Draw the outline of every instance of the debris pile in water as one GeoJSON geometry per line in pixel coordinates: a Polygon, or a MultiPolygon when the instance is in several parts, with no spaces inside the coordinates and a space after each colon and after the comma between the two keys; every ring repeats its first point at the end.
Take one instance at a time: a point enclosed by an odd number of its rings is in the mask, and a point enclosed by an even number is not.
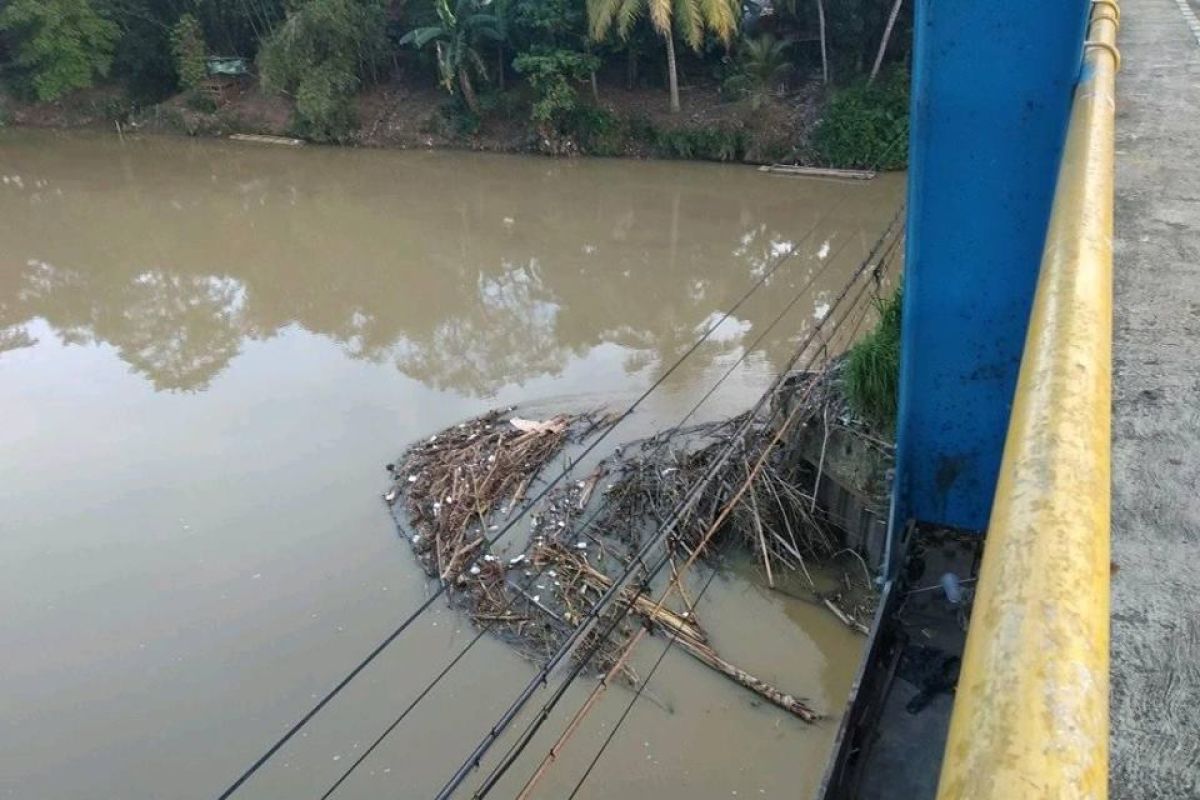
{"type": "MultiPolygon", "coordinates": [[[[636,621],[614,619],[628,608],[649,630],[671,634],[686,653],[810,723],[820,716],[805,704],[724,660],[711,646],[682,581],[676,582],[679,599],[672,607],[651,597],[650,561],[666,559],[669,572],[660,576],[660,584],[727,541],[741,539],[761,560],[769,582],[778,570],[809,572],[809,564],[825,564],[838,554],[831,532],[766,416],[744,414],[730,419],[678,428],[618,447],[587,474],[552,489],[532,514],[528,542],[515,554],[486,552],[485,548],[528,493],[539,472],[568,446],[581,444],[613,421],[597,414],[559,415],[541,422],[506,416],[512,409],[490,413],[448,429],[411,447],[396,465],[388,465],[395,482],[386,496],[426,573],[450,585],[453,604],[534,659],[556,651],[618,577],[632,569],[634,578],[599,617],[615,625],[606,641],[597,641],[598,624],[577,654],[598,646],[595,670],[616,665],[631,683],[639,679],[619,655],[639,627],[636,621]],[[647,554],[647,544],[675,515],[667,536],[647,554]]],[[[862,631],[866,607],[841,608],[836,595],[815,596],[849,626],[862,631]]],[[[808,375],[804,412],[810,415],[830,400],[821,375],[808,375]]]]}
{"type": "Polygon", "coordinates": [[[504,419],[501,411],[495,411],[445,430],[410,448],[400,464],[389,467],[396,482],[385,498],[392,504],[402,497],[413,532],[410,539],[427,573],[444,581],[456,582],[464,568],[471,564],[485,539],[493,512],[509,513],[522,501],[538,472],[565,444],[572,430],[591,418],[587,415],[561,415],[540,423],[516,418],[504,419]]]}

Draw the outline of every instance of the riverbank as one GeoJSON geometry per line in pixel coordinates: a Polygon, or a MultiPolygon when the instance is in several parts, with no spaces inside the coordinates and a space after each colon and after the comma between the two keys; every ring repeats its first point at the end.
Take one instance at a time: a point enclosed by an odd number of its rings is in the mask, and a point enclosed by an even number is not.
{"type": "MultiPolygon", "coordinates": [[[[820,126],[840,93],[862,92],[859,88],[837,91],[811,80],[786,93],[733,100],[722,96],[719,86],[702,82],[683,87],[683,111],[671,114],[661,88],[600,86],[572,130],[548,132],[532,123],[528,111],[531,99],[522,85],[484,98],[484,111],[478,116],[470,115],[438,86],[393,80],[367,88],[355,98],[356,125],[337,143],[348,146],[406,149],[461,149],[490,152],[702,160],[763,164],[783,162],[814,166],[854,167],[869,166],[902,167],[904,148],[891,141],[884,160],[874,158],[869,132],[847,151],[843,141],[834,142],[835,152],[823,152],[818,139],[820,126]]],[[[229,80],[218,93],[181,93],[158,104],[140,108],[115,86],[103,86],[75,92],[55,102],[25,103],[0,95],[0,124],[45,128],[116,128],[217,138],[237,133],[296,136],[295,109],[291,98],[264,91],[255,79],[229,80]]],[[[842,111],[832,128],[863,130],[842,111]]],[[[851,115],[858,113],[857,103],[845,103],[851,115]]]]}

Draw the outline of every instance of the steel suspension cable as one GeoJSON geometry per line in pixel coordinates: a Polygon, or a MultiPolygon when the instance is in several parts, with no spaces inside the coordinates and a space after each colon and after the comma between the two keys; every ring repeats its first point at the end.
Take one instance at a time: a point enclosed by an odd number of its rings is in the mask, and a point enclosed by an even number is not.
{"type": "MultiPolygon", "coordinates": [[[[558,738],[551,746],[535,770],[526,781],[514,800],[526,800],[536,784],[557,759],[561,749],[569,738],[574,733],[608,686],[611,680],[619,673],[637,645],[649,631],[648,626],[642,626],[622,647],[620,652],[606,673],[599,678],[583,703],[576,711],[558,738]]],[[[853,341],[870,311],[869,307],[864,309],[851,332],[848,341],[853,341]]],[[[689,609],[694,609],[703,595],[702,589],[700,593],[689,605],[689,609]]],[[[654,673],[653,668],[644,682],[648,683],[654,673]]],[[[639,694],[644,690],[643,685],[639,685],[639,694]]],[[[878,289],[874,293],[878,298],[878,289]]]]}
{"type": "MultiPolygon", "coordinates": [[[[559,753],[565,743],[575,731],[612,680],[649,628],[642,626],[623,648],[618,658],[596,684],[563,730],[559,737],[542,758],[541,762],[516,796],[515,800],[526,800],[535,785],[558,758],[559,753]]],[[[642,695],[666,654],[678,637],[678,627],[661,654],[642,683],[638,685],[637,690],[617,722],[573,790],[570,796],[574,798],[610,743],[617,736],[617,731],[624,722],[633,706],[642,695]]],[[[880,300],[880,272],[892,262],[896,244],[903,236],[898,236],[884,253],[877,270],[875,289],[872,293],[876,301],[880,300]]],[[[853,342],[870,314],[870,307],[864,307],[846,341],[853,342]]],[[[703,589],[695,602],[700,602],[703,589]]],[[[708,583],[713,582],[710,575],[708,583]]]]}
{"type": "MultiPolygon", "coordinates": [[[[464,647],[425,687],[364,751],[321,796],[321,800],[328,800],[336,791],[366,759],[403,721],[432,690],[476,644],[487,633],[500,622],[494,619],[481,628],[464,647]]],[[[716,382],[671,430],[677,430],[683,427],[688,421],[736,370],[775,327],[805,295],[834,262],[838,253],[824,259],[820,269],[813,273],[788,304],[784,307],[716,382]]],[[[809,239],[828,215],[826,213],[792,249],[789,254],[809,239]]],[[[601,512],[598,507],[579,528],[585,531],[601,512]]],[[[511,596],[498,613],[509,610],[517,599],[511,596]]],[[[669,437],[661,440],[652,452],[656,452],[669,444],[669,437]]],[[[534,582],[549,568],[548,564],[542,566],[533,577],[534,582]]]]}
{"type": "MultiPolygon", "coordinates": [[[[476,800],[487,796],[499,780],[516,761],[566,692],[588,663],[600,650],[608,638],[632,611],[638,595],[632,594],[623,610],[619,612],[582,657],[576,659],[572,669],[551,698],[535,715],[523,733],[473,795],[476,800]]],[[[732,499],[725,503],[719,515],[707,529],[705,534],[679,572],[668,584],[651,612],[651,616],[661,609],[671,591],[680,584],[683,575],[699,557],[750,484],[771,450],[797,416],[802,406],[797,405],[774,436],[732,499]]],[[[651,574],[651,579],[669,562],[669,555],[665,553],[651,574]]],[[[856,297],[855,302],[862,297],[866,289],[865,284],[856,297]]],[[[815,355],[810,361],[810,366],[816,359],[815,355]]],[[[703,478],[699,485],[707,483],[703,478]]],[[[778,408],[770,418],[777,415],[778,408]]]]}
{"type": "MultiPolygon", "coordinates": [[[[472,559],[464,564],[464,569],[477,564],[492,547],[523,519],[524,515],[537,504],[655,391],[723,324],[788,261],[796,254],[798,247],[816,231],[820,225],[849,195],[848,188],[839,202],[834,204],[813,226],[803,239],[777,258],[773,264],[765,270],[723,315],[715,322],[611,423],[607,425],[588,446],[519,510],[518,514],[509,521],[491,538],[484,537],[482,545],[472,559]]],[[[348,673],[241,774],[218,796],[217,800],[227,800],[371,663],[412,625],[448,589],[449,583],[443,582],[348,673]]]]}
{"type": "MultiPolygon", "coordinates": [[[[573,800],[586,781],[625,721],[637,701],[643,694],[668,652],[678,639],[680,628],[674,627],[667,642],[644,679],[638,686],[630,700],[601,745],[570,794],[567,800],[573,800]]],[[[542,773],[549,759],[558,757],[555,750],[561,743],[561,738],[551,750],[518,796],[518,800],[523,800],[534,782],[542,773]]],[[[870,314],[870,307],[865,307],[852,331],[852,337],[860,330],[863,323],[870,314]]],[[[715,575],[715,569],[696,597],[697,604],[715,575]]],[[[629,644],[636,644],[645,630],[643,627],[629,644]]],[[[605,684],[601,681],[596,687],[602,690],[605,684]]],[[[578,719],[573,719],[571,724],[578,726],[578,719]]],[[[594,702],[590,695],[587,704],[594,702]]],[[[879,298],[878,290],[873,293],[879,298]]]]}
{"type": "MultiPolygon", "coordinates": [[[[634,562],[642,560],[674,527],[699,497],[702,489],[717,473],[732,453],[734,446],[749,429],[756,413],[782,382],[789,370],[804,353],[835,309],[845,298],[853,284],[879,252],[880,248],[902,213],[902,208],[892,220],[833,304],[792,357],[787,366],[755,404],[727,446],[701,478],[677,505],[652,538],[641,548],[633,561],[601,596],[593,607],[555,653],[531,680],[437,795],[438,799],[448,798],[479,764],[483,756],[532,696],[538,685],[546,683],[550,673],[573,648],[575,644],[617,594],[633,570],[634,562]]],[[[534,731],[542,723],[535,719],[534,731]]],[[[664,565],[663,560],[655,570],[655,574],[664,565]]]]}
{"type": "MultiPolygon", "coordinates": [[[[523,800],[527,798],[529,791],[544,772],[553,759],[557,759],[557,754],[558,748],[574,730],[582,720],[583,717],[598,698],[598,694],[606,688],[608,682],[617,671],[623,662],[630,654],[647,629],[643,627],[625,644],[621,654],[617,658],[612,667],[600,680],[592,692],[584,702],[580,709],[576,710],[576,715],[572,717],[563,733],[559,738],[552,746],[541,763],[517,795],[517,800],[523,800]]],[[[496,784],[499,777],[503,775],[505,771],[509,769],[512,764],[528,744],[528,741],[533,738],[531,733],[527,738],[522,741],[518,742],[506,754],[504,762],[498,768],[493,770],[492,775],[488,776],[488,780],[483,783],[474,795],[476,800],[485,797],[496,784]],[[516,750],[516,756],[514,756],[514,750],[516,750]]],[[[885,250],[881,253],[874,270],[875,284],[875,289],[874,294],[876,298],[880,297],[880,289],[881,275],[885,271],[887,266],[893,261],[894,256],[898,250],[899,243],[904,239],[904,229],[901,228],[900,233],[894,237],[885,250]]],[[[904,212],[904,205],[901,204],[896,211],[895,215],[892,220],[884,230],[869,253],[863,261],[855,275],[848,281],[844,291],[849,289],[855,279],[862,273],[866,266],[869,266],[871,261],[881,244],[887,236],[890,230],[904,212]]],[[[850,312],[834,326],[834,330],[830,332],[830,336],[826,338],[826,346],[830,342],[838,329],[850,316],[854,308],[862,298],[865,293],[866,285],[863,286],[851,303],[850,312]]],[[[857,336],[860,328],[870,313],[870,307],[864,307],[863,312],[859,317],[851,332],[848,342],[853,342],[853,338],[857,336]]],[[[694,556],[684,565],[684,569],[675,576],[671,584],[677,583],[680,576],[695,559],[695,554],[702,552],[702,547],[698,547],[694,556]]],[[[805,350],[809,348],[807,343],[798,349],[791,362],[793,366],[799,356],[805,350]]],[[[557,703],[557,699],[565,692],[565,687],[560,687],[560,692],[558,692],[549,705],[553,708],[553,704],[557,703]]],[[[548,712],[543,716],[539,717],[534,727],[533,733],[536,733],[536,728],[540,727],[541,722],[544,722],[548,712]]],[[[576,669],[565,682],[569,685],[571,681],[575,679],[581,669],[576,669]]],[[[589,655],[582,661],[587,661],[599,651],[599,645],[587,654],[589,655]]],[[[631,703],[636,702],[636,697],[641,695],[644,690],[644,681],[631,703]]],[[[655,570],[655,573],[659,571],[669,557],[666,555],[655,570]]],[[[601,637],[601,643],[607,636],[607,634],[612,632],[617,625],[615,624],[609,628],[604,637],[601,637]]],[[[630,613],[632,607],[630,603],[630,606],[626,608],[622,618],[630,613]]],[[[667,599],[665,594],[655,608],[660,608],[662,603],[667,599]]],[[[810,364],[816,360],[816,355],[810,360],[810,364]]],[[[789,367],[779,376],[786,375],[789,367]]],[[[712,576],[709,576],[708,583],[712,582],[712,576]]],[[[689,607],[694,607],[694,603],[689,603],[689,607]]],[[[833,309],[830,308],[829,314],[833,314],[833,309]]],[[[574,798],[575,794],[573,791],[570,798],[574,798]]],[[[701,599],[697,595],[696,603],[701,599]]],[[[613,733],[607,738],[611,740],[613,733]]],[[[672,643],[675,637],[677,636],[672,636],[672,643]]],[[[599,753],[596,759],[599,760],[599,753]]],[[[666,590],[670,592],[670,587],[666,590]]],[[[601,752],[605,749],[601,747],[601,752]]]]}
{"type": "MultiPolygon", "coordinates": [[[[484,636],[501,623],[497,618],[481,627],[462,649],[431,681],[360,755],[326,791],[319,800],[328,800],[336,791],[366,759],[404,720],[416,707],[484,636]]],[[[691,408],[671,430],[681,429],[714,394],[807,293],[815,282],[835,260],[835,256],[826,258],[822,268],[812,275],[785,306],[755,338],[735,361],[691,408]]],[[[601,512],[597,508],[578,528],[585,531],[601,512]]],[[[513,596],[495,613],[502,614],[511,609],[518,598],[513,596]]],[[[660,440],[651,453],[656,453],[670,443],[669,436],[660,440]]],[[[534,582],[543,575],[550,565],[545,563],[531,578],[534,582]]]]}

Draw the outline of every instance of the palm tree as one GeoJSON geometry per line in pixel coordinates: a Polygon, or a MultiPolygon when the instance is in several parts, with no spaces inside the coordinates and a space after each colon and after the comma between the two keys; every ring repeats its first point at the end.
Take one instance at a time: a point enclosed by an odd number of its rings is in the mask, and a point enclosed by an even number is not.
{"type": "Polygon", "coordinates": [[[740,49],[740,64],[742,73],[750,84],[750,95],[756,108],[767,95],[778,91],[792,69],[793,65],[787,56],[787,50],[791,43],[790,40],[779,40],[767,32],[753,39],[745,38],[740,49]]]}
{"type": "Polygon", "coordinates": [[[739,8],[736,0],[587,0],[591,37],[599,42],[615,27],[622,39],[626,39],[634,23],[644,14],[648,15],[654,30],[666,40],[671,112],[678,112],[680,107],[674,38],[675,29],[694,50],[699,50],[706,30],[718,36],[727,46],[737,28],[739,8]]]}
{"type": "Polygon", "coordinates": [[[455,0],[454,10],[450,9],[449,0],[436,0],[435,7],[440,24],[413,29],[400,39],[400,45],[410,44],[421,50],[431,43],[435,43],[441,82],[448,92],[453,93],[456,80],[468,109],[477,116],[481,111],[471,80],[470,72],[473,67],[486,80],[487,70],[477,48],[482,38],[502,43],[505,38],[501,18],[496,14],[483,11],[492,0],[455,0]]]}

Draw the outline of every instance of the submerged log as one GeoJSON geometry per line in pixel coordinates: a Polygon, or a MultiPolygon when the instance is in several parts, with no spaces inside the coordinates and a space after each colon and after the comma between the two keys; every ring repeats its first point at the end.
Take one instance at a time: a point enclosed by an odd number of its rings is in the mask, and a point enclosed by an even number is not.
{"type": "MultiPolygon", "coordinates": [[[[622,593],[624,603],[632,605],[634,612],[656,625],[671,631],[679,631],[680,636],[702,644],[707,641],[707,633],[690,617],[672,611],[633,587],[626,587],[622,593]]],[[[611,578],[569,552],[555,546],[546,546],[539,550],[536,563],[553,562],[561,571],[571,571],[592,587],[601,591],[609,589],[613,582],[611,578]]]]}
{"type": "Polygon", "coordinates": [[[822,598],[825,606],[844,624],[848,627],[864,635],[869,635],[869,628],[864,624],[852,618],[831,600],[827,597],[822,598]]]}
{"type": "Polygon", "coordinates": [[[812,167],[784,164],[773,164],[759,167],[760,171],[778,174],[813,177],[860,180],[872,180],[877,174],[871,170],[859,170],[812,167]]]}
{"type": "MultiPolygon", "coordinates": [[[[673,636],[675,640],[688,654],[775,705],[809,723],[817,721],[821,716],[801,700],[774,687],[721,657],[707,642],[707,636],[690,614],[686,617],[662,606],[659,602],[629,586],[624,595],[628,604],[631,597],[633,610],[660,631],[673,636]]],[[[544,547],[539,553],[539,560],[552,560],[563,570],[573,570],[584,580],[599,589],[606,589],[612,586],[612,579],[573,554],[556,547],[544,547]]]]}
{"type": "Polygon", "coordinates": [[[820,714],[808,706],[801,700],[774,687],[724,659],[709,646],[695,642],[684,636],[677,636],[676,641],[693,657],[780,708],[789,712],[806,722],[813,723],[821,718],[820,714]]]}
{"type": "Polygon", "coordinates": [[[297,138],[257,134],[247,134],[238,133],[232,134],[227,138],[233,141],[290,146],[302,146],[305,142],[297,138]]]}

